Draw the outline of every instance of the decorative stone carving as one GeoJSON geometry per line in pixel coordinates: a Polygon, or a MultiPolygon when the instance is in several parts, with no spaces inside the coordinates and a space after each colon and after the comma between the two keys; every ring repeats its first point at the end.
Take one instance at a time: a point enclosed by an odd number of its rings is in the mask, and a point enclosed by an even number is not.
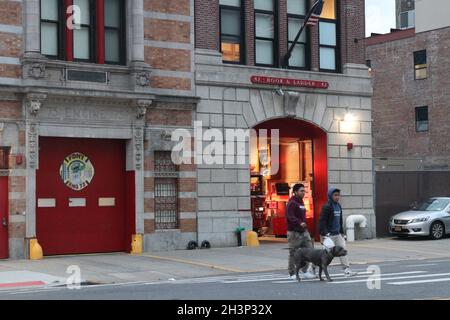
{"type": "Polygon", "coordinates": [[[136,78],[135,76],[136,81],[136,85],[145,87],[149,85],[150,83],[151,75],[151,71],[147,70],[145,71],[141,71],[136,73],[136,78]]]}
{"type": "Polygon", "coordinates": [[[27,132],[27,157],[28,167],[31,169],[36,169],[37,167],[38,149],[38,139],[37,124],[35,123],[31,123],[28,125],[27,132]]]}
{"type": "Polygon", "coordinates": [[[136,104],[137,108],[136,111],[136,118],[139,120],[145,118],[145,116],[147,112],[147,110],[151,105],[153,101],[151,100],[138,100],[136,104]]]}
{"type": "Polygon", "coordinates": [[[170,133],[172,132],[168,132],[164,130],[161,133],[161,140],[166,141],[171,141],[172,134],[170,133]]]}
{"type": "Polygon", "coordinates": [[[28,94],[26,98],[26,103],[27,109],[30,115],[34,117],[36,116],[41,108],[43,101],[47,98],[47,94],[28,94]]]}
{"type": "Polygon", "coordinates": [[[144,131],[142,127],[137,127],[135,128],[134,129],[134,150],[135,170],[142,170],[143,166],[143,148],[144,150],[143,141],[144,131]]]}
{"type": "Polygon", "coordinates": [[[45,63],[39,62],[36,63],[24,64],[24,77],[27,78],[40,79],[45,78],[46,68],[46,67],[45,63]]]}

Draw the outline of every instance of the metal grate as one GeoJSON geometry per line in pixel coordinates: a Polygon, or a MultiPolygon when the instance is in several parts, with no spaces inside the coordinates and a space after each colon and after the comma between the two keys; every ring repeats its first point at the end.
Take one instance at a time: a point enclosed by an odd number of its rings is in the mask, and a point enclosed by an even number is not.
{"type": "Polygon", "coordinates": [[[179,227],[178,218],[178,169],[171,159],[171,151],[157,151],[155,154],[155,229],[176,229],[179,227]]]}
{"type": "Polygon", "coordinates": [[[10,147],[0,147],[0,170],[5,170],[9,169],[9,159],[10,147]]]}

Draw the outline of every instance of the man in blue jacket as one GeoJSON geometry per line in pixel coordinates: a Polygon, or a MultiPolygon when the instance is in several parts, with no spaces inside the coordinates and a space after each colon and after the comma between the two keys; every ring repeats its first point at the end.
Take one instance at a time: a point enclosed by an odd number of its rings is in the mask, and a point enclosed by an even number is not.
{"type": "MultiPolygon", "coordinates": [[[[343,224],[343,217],[342,208],[339,202],[340,198],[340,190],[332,187],[328,192],[328,201],[322,208],[321,213],[319,219],[319,228],[322,244],[325,237],[329,237],[333,242],[335,246],[340,246],[346,249],[346,244],[344,235],[343,224]]],[[[344,268],[344,274],[347,276],[352,276],[356,274],[350,269],[350,265],[347,256],[339,257],[342,264],[344,268]]]]}
{"type": "MultiPolygon", "coordinates": [[[[289,248],[289,258],[288,269],[290,278],[296,279],[295,271],[294,258],[293,258],[295,251],[299,248],[313,248],[312,240],[307,228],[306,219],[306,209],[303,200],[305,193],[305,188],[303,184],[295,184],[293,187],[293,195],[290,199],[287,205],[286,215],[287,225],[287,232],[289,248]]],[[[312,272],[308,271],[308,266],[307,264],[300,274],[304,279],[311,279],[316,277],[312,272]]]]}

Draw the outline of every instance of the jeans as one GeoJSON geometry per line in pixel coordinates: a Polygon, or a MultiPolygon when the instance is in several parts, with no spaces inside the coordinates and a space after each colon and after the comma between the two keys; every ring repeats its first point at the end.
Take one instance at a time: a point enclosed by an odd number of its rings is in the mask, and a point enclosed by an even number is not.
{"type": "MultiPolygon", "coordinates": [[[[346,249],[346,242],[344,238],[341,234],[337,234],[339,235],[330,235],[329,238],[334,242],[335,246],[340,246],[346,249]]],[[[350,266],[349,261],[347,256],[341,256],[343,257],[339,257],[340,261],[344,268],[344,269],[349,267],[350,266]]],[[[323,244],[323,236],[321,236],[321,241],[323,244]]]]}
{"type": "MultiPolygon", "coordinates": [[[[310,235],[308,231],[302,233],[295,231],[288,231],[287,233],[289,249],[289,253],[288,270],[290,275],[295,275],[295,268],[294,257],[295,251],[299,248],[313,248],[313,243],[310,235]]],[[[304,272],[308,271],[309,263],[301,270],[304,272]]]]}

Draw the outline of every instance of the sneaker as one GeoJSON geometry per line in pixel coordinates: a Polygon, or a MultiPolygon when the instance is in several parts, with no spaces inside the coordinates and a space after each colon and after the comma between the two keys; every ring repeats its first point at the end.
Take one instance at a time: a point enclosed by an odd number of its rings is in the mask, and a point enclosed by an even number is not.
{"type": "Polygon", "coordinates": [[[308,272],[302,273],[304,279],[315,279],[316,277],[316,275],[309,271],[308,272]]]}
{"type": "Polygon", "coordinates": [[[294,273],[293,275],[289,275],[288,278],[292,280],[297,280],[296,276],[294,273]]]}
{"type": "Polygon", "coordinates": [[[345,270],[344,268],[344,275],[347,277],[351,277],[356,275],[357,273],[352,271],[348,266],[345,270]]]}

